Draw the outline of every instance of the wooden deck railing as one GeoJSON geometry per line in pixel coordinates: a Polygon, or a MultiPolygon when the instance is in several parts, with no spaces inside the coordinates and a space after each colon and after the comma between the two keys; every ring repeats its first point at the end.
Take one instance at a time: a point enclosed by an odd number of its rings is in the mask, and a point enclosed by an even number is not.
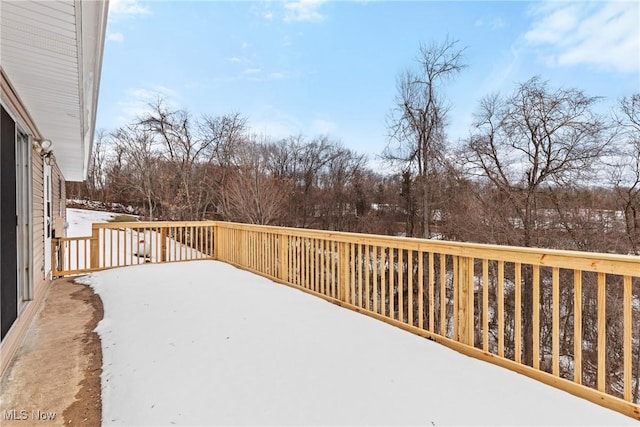
{"type": "MultiPolygon", "coordinates": [[[[92,237],[59,240],[56,244],[70,248],[77,244],[76,254],[68,250],[59,258],[81,260],[76,265],[90,271],[145,262],[162,262],[195,259],[217,259],[294,287],[441,343],[465,354],[505,367],[638,419],[640,415],[640,257],[605,254],[486,245],[217,222],[94,224],[92,237]],[[136,244],[140,239],[148,243],[143,255],[136,244]]],[[[57,275],[81,272],[82,268],[70,268],[63,262],[57,275]]]]}
{"type": "Polygon", "coordinates": [[[98,223],[92,225],[92,236],[53,239],[52,263],[54,277],[85,273],[110,268],[147,263],[158,263],[213,258],[214,222],[146,222],[124,223],[98,223]]]}

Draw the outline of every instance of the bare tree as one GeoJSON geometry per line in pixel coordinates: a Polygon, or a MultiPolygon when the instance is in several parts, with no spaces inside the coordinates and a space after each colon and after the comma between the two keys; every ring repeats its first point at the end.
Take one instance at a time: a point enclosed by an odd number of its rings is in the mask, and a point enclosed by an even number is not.
{"type": "Polygon", "coordinates": [[[254,224],[274,224],[286,209],[286,198],[287,190],[286,185],[275,176],[268,174],[266,168],[268,152],[263,144],[248,142],[237,148],[237,164],[230,177],[223,196],[224,211],[228,219],[254,224]]]}
{"type": "Polygon", "coordinates": [[[351,191],[353,187],[356,174],[365,167],[365,157],[354,152],[342,146],[338,142],[331,145],[331,154],[326,164],[319,173],[318,182],[321,192],[320,200],[318,211],[322,228],[335,230],[352,231],[356,229],[356,225],[358,212],[355,199],[351,191]]]}
{"type": "Polygon", "coordinates": [[[625,219],[625,233],[630,246],[630,253],[640,255],[640,92],[631,96],[620,101],[620,112],[616,116],[616,121],[620,131],[622,145],[620,149],[620,155],[614,165],[612,172],[613,183],[617,196],[621,203],[625,219]]]}
{"type": "Polygon", "coordinates": [[[159,155],[155,147],[152,133],[136,125],[126,125],[113,132],[111,136],[112,143],[119,154],[119,159],[121,163],[119,170],[120,181],[130,193],[136,195],[144,200],[147,207],[149,217],[153,219],[157,202],[156,193],[157,189],[158,163],[159,155]]]}
{"type": "Polygon", "coordinates": [[[237,151],[247,141],[247,119],[237,112],[220,116],[203,116],[198,122],[199,133],[203,141],[203,150],[200,157],[195,178],[199,196],[200,218],[203,218],[212,211],[218,214],[223,213],[224,207],[223,196],[226,190],[230,173],[236,166],[234,160],[237,156],[237,151]]]}
{"type": "Polygon", "coordinates": [[[173,183],[174,197],[171,217],[203,219],[211,209],[217,210],[222,202],[218,196],[224,191],[227,173],[231,166],[231,161],[236,146],[244,141],[246,129],[246,119],[237,113],[219,117],[204,116],[200,119],[193,119],[189,112],[182,110],[172,110],[167,107],[162,99],[158,99],[154,104],[150,104],[151,110],[139,120],[139,124],[152,133],[163,147],[163,157],[167,178],[173,183]]]}
{"type": "MultiPolygon", "coordinates": [[[[516,244],[529,247],[539,245],[539,231],[544,228],[539,213],[538,201],[543,188],[564,185],[584,179],[593,164],[603,153],[610,141],[607,134],[605,120],[591,110],[598,98],[586,96],[582,91],[574,89],[562,89],[552,90],[546,82],[535,77],[519,85],[514,94],[507,98],[494,95],[484,98],[481,102],[472,134],[468,142],[468,160],[472,171],[489,180],[499,194],[502,202],[502,210],[510,212],[509,218],[512,222],[512,230],[519,235],[516,244]]],[[[532,274],[529,268],[525,268],[523,293],[524,335],[524,359],[529,365],[532,361],[532,274]]]]}
{"type": "Polygon", "coordinates": [[[462,62],[462,49],[458,48],[457,41],[446,40],[441,43],[421,44],[417,61],[419,65],[418,70],[407,70],[398,77],[397,84],[397,93],[394,106],[389,119],[390,143],[385,150],[383,157],[401,165],[402,171],[417,175],[414,181],[419,188],[421,237],[430,238],[430,225],[431,213],[429,180],[433,162],[441,155],[445,140],[446,117],[448,109],[443,92],[443,84],[460,72],[465,66],[462,62]]]}
{"type": "Polygon", "coordinates": [[[537,245],[535,232],[539,224],[537,220],[537,203],[541,189],[545,186],[562,186],[588,179],[592,164],[601,157],[611,140],[606,133],[607,126],[603,118],[594,113],[591,108],[599,98],[585,96],[583,92],[576,89],[560,89],[552,91],[546,83],[535,77],[519,86],[513,95],[505,99],[496,94],[482,99],[471,136],[468,142],[469,163],[471,170],[488,179],[504,195],[515,217],[516,228],[523,230],[520,245],[528,247],[537,245]]]}
{"type": "Polygon", "coordinates": [[[158,98],[155,103],[149,105],[150,111],[140,118],[138,123],[157,138],[158,142],[163,145],[163,161],[167,167],[164,171],[165,178],[178,185],[174,200],[170,202],[177,212],[172,212],[171,217],[177,216],[179,220],[191,217],[200,210],[194,202],[196,198],[192,184],[196,181],[194,175],[194,166],[197,159],[204,147],[200,146],[194,131],[191,115],[187,111],[179,110],[170,110],[165,104],[164,99],[158,98]]]}
{"type": "Polygon", "coordinates": [[[291,185],[291,193],[289,199],[286,223],[292,226],[301,227],[320,226],[317,221],[320,184],[320,177],[323,170],[336,156],[335,142],[331,141],[328,136],[324,135],[308,140],[301,135],[296,135],[279,141],[274,144],[270,144],[268,166],[270,173],[283,180],[287,180],[291,185]]]}

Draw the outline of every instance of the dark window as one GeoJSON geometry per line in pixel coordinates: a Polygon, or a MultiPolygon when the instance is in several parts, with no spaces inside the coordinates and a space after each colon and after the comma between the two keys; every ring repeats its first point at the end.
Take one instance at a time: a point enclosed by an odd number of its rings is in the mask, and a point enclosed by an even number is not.
{"type": "Polygon", "coordinates": [[[17,220],[16,189],[16,153],[15,148],[16,126],[14,121],[4,108],[0,107],[0,237],[0,310],[0,339],[5,336],[17,317],[17,220]]]}

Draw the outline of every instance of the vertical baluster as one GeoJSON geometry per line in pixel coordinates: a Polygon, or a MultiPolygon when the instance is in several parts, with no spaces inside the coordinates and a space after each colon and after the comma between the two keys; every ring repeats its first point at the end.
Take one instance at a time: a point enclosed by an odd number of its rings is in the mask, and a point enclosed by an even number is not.
{"type": "Polygon", "coordinates": [[[533,319],[533,366],[536,370],[540,368],[540,309],[539,305],[540,297],[540,267],[536,264],[533,268],[533,319]]]}
{"type": "Polygon", "coordinates": [[[632,369],[632,281],[630,276],[624,276],[623,281],[623,376],[624,382],[623,398],[627,401],[631,401],[632,397],[632,388],[633,384],[632,369]]]}
{"type": "Polygon", "coordinates": [[[162,254],[162,242],[164,234],[164,229],[161,225],[157,230],[155,234],[156,243],[155,248],[155,258],[158,263],[164,262],[164,258],[162,254]]]}
{"type": "Polygon", "coordinates": [[[404,249],[400,248],[398,250],[398,297],[399,319],[402,322],[404,322],[404,261],[403,257],[404,253],[404,249]]]}
{"type": "Polygon", "coordinates": [[[120,230],[116,229],[115,247],[116,257],[116,266],[120,266],[121,265],[120,256],[120,230]]]}
{"type": "Polygon", "coordinates": [[[320,270],[320,293],[324,295],[325,294],[326,286],[326,241],[323,237],[320,242],[320,266],[319,264],[320,270]]]}
{"type": "Polygon", "coordinates": [[[106,234],[107,229],[101,229],[101,233],[100,231],[102,242],[102,252],[100,258],[100,266],[102,267],[106,267],[106,248],[107,248],[106,244],[107,244],[106,240],[107,232],[106,234]]]}
{"type": "Polygon", "coordinates": [[[482,259],[482,265],[483,277],[482,275],[483,303],[482,320],[483,328],[483,351],[489,351],[488,340],[488,330],[489,326],[488,319],[489,304],[488,285],[489,280],[488,275],[488,259],[482,259]]]}
{"type": "Polygon", "coordinates": [[[602,272],[598,273],[597,286],[598,299],[597,304],[597,326],[598,330],[597,359],[597,363],[598,367],[597,372],[597,389],[602,392],[605,392],[606,384],[606,274],[602,272]]]}
{"type": "Polygon", "coordinates": [[[446,288],[446,254],[439,254],[440,264],[440,335],[446,336],[446,307],[447,303],[446,288]]]}
{"type": "Polygon", "coordinates": [[[552,374],[559,377],[559,344],[560,340],[559,315],[560,308],[559,307],[560,303],[559,292],[559,268],[555,266],[552,270],[552,374]]]}
{"type": "Polygon", "coordinates": [[[371,276],[370,272],[371,268],[371,250],[369,245],[364,245],[365,259],[364,281],[365,287],[365,294],[367,301],[365,306],[369,312],[371,310],[371,276]]]}
{"type": "Polygon", "coordinates": [[[418,276],[417,280],[418,292],[418,326],[420,329],[424,329],[424,279],[423,262],[424,254],[422,251],[418,251],[418,276]]]}
{"type": "Polygon", "coordinates": [[[333,265],[333,241],[329,240],[327,242],[327,282],[326,295],[331,297],[333,288],[333,272],[334,274],[333,265]]]}
{"type": "Polygon", "coordinates": [[[498,281],[497,285],[498,313],[497,322],[498,320],[498,355],[504,358],[504,334],[505,329],[504,302],[504,261],[498,261],[498,281]]]}
{"type": "Polygon", "coordinates": [[[434,319],[435,317],[435,285],[434,262],[434,253],[429,251],[428,256],[428,275],[429,297],[429,331],[434,333],[435,329],[434,319]]]}
{"type": "Polygon", "coordinates": [[[362,244],[358,244],[358,291],[359,307],[364,308],[363,289],[363,280],[362,276],[363,272],[363,265],[362,248],[362,244]]]}
{"type": "Polygon", "coordinates": [[[206,233],[205,234],[206,228],[206,226],[199,226],[198,229],[199,254],[199,259],[202,259],[207,250],[206,249],[205,239],[206,233]]]}
{"type": "Polygon", "coordinates": [[[287,264],[288,270],[288,283],[294,284],[293,268],[293,244],[294,246],[293,237],[291,236],[287,236],[288,243],[287,247],[288,251],[288,260],[287,264]]]}
{"type": "Polygon", "coordinates": [[[452,256],[452,283],[453,305],[452,315],[453,331],[453,339],[458,340],[460,335],[458,329],[459,298],[458,288],[459,288],[458,284],[459,282],[458,278],[460,267],[461,262],[459,256],[452,256]]]}
{"type": "Polygon", "coordinates": [[[330,252],[331,258],[331,296],[334,298],[338,298],[337,291],[337,243],[331,240],[331,254],[330,252]]]}
{"type": "Polygon", "coordinates": [[[373,310],[375,313],[379,313],[378,302],[379,291],[378,290],[378,267],[377,250],[377,246],[373,245],[371,249],[372,249],[372,260],[373,280],[372,284],[373,294],[373,310]]]}
{"type": "Polygon", "coordinates": [[[582,382],[582,270],[573,270],[574,278],[574,382],[581,384],[582,382]]]}
{"type": "Polygon", "coordinates": [[[321,281],[320,276],[321,272],[320,255],[320,245],[322,241],[320,239],[316,239],[315,242],[314,253],[315,261],[314,265],[315,275],[315,291],[320,293],[321,285],[321,281]]]}
{"type": "Polygon", "coordinates": [[[350,281],[350,294],[349,303],[355,305],[356,305],[356,275],[355,262],[356,256],[355,245],[352,241],[349,245],[349,256],[350,276],[351,274],[350,281]]]}
{"type": "Polygon", "coordinates": [[[381,285],[381,314],[386,317],[387,313],[387,306],[386,299],[387,301],[386,288],[387,263],[386,254],[386,250],[384,247],[380,247],[380,263],[381,285]]]}
{"type": "Polygon", "coordinates": [[[395,255],[395,249],[390,247],[389,250],[389,318],[396,319],[395,310],[395,272],[396,268],[395,255]]]}
{"type": "Polygon", "coordinates": [[[514,275],[515,285],[515,294],[514,299],[515,311],[514,315],[515,331],[514,344],[515,348],[514,351],[514,361],[521,364],[522,342],[522,323],[521,316],[522,318],[521,301],[521,263],[515,263],[514,267],[515,269],[514,275]]]}
{"type": "Polygon", "coordinates": [[[407,308],[407,312],[408,324],[414,326],[414,311],[413,288],[413,250],[407,250],[408,265],[407,274],[408,299],[407,308]]]}

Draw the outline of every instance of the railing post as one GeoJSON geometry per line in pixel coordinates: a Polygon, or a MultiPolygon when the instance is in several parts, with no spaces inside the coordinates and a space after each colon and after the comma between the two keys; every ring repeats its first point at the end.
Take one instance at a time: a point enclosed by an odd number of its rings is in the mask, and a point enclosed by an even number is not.
{"type": "Polygon", "coordinates": [[[241,232],[241,242],[239,246],[240,248],[240,263],[243,267],[248,268],[249,250],[249,232],[244,228],[241,232]]]}
{"type": "Polygon", "coordinates": [[[343,302],[348,302],[349,298],[348,292],[349,288],[348,284],[349,274],[349,261],[348,244],[345,242],[339,242],[338,245],[339,267],[338,272],[338,283],[339,291],[338,298],[343,302]]]}
{"type": "Polygon", "coordinates": [[[57,238],[52,238],[51,241],[52,248],[51,249],[51,267],[52,272],[51,273],[52,279],[56,278],[58,274],[59,268],[57,261],[58,257],[59,239],[57,238]]]}
{"type": "Polygon", "coordinates": [[[166,258],[167,244],[167,228],[165,227],[161,227],[160,232],[160,262],[166,262],[167,256],[166,258]]]}
{"type": "Polygon", "coordinates": [[[457,305],[458,309],[457,318],[457,328],[458,336],[455,338],[460,342],[472,346],[474,345],[474,293],[473,270],[473,258],[459,256],[457,264],[457,285],[458,289],[457,296],[459,300],[457,305]]]}
{"type": "Polygon", "coordinates": [[[289,283],[288,270],[288,236],[281,233],[279,236],[279,255],[278,253],[279,261],[279,268],[278,277],[283,281],[289,283]]]}
{"type": "Polygon", "coordinates": [[[211,255],[213,259],[218,260],[220,256],[219,251],[219,230],[217,222],[214,222],[211,229],[212,233],[211,239],[211,243],[213,246],[212,250],[211,255]]]}
{"type": "Polygon", "coordinates": [[[90,252],[91,250],[90,257],[91,255],[90,265],[91,269],[97,269],[100,267],[99,262],[100,257],[99,256],[99,229],[96,224],[92,224],[92,235],[90,247],[90,252]]]}

